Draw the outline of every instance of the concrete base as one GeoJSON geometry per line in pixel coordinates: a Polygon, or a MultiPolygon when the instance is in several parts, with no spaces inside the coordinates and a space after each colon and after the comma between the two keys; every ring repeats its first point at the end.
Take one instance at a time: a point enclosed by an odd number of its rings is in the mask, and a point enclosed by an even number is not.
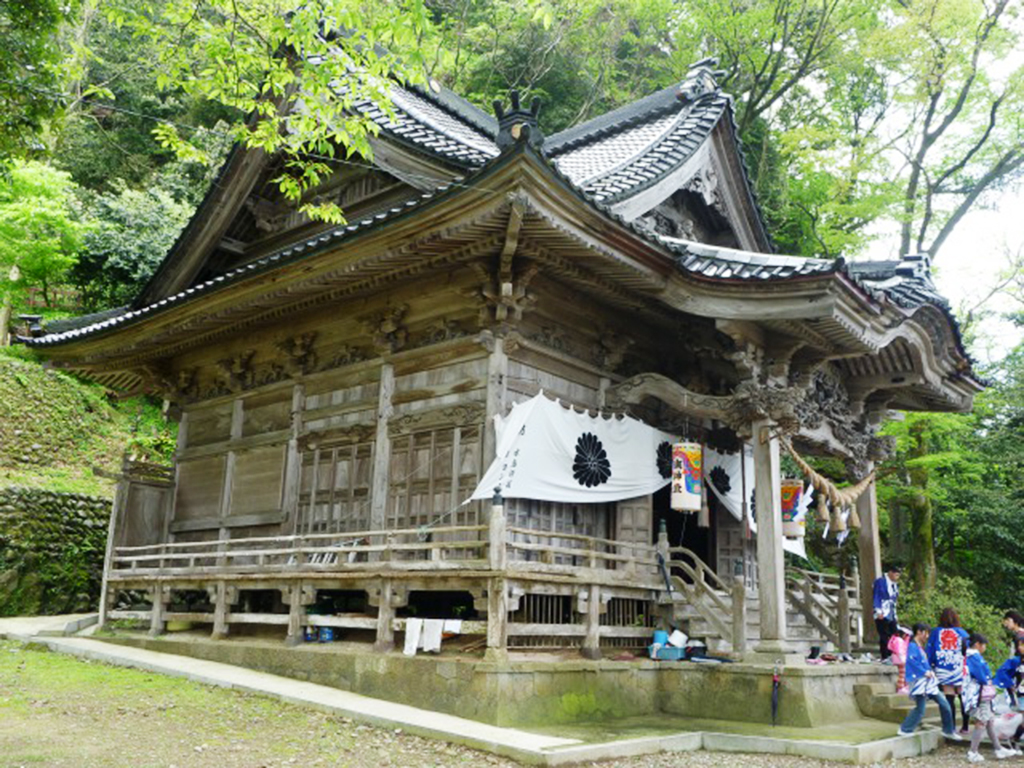
{"type": "MultiPolygon", "coordinates": [[[[659,662],[643,659],[627,661],[590,661],[560,657],[536,660],[467,658],[460,654],[403,656],[400,652],[373,653],[355,644],[308,644],[284,649],[278,641],[236,638],[219,642],[197,635],[148,638],[142,633],[127,633],[105,638],[109,642],[239,666],[503,726],[549,725],[662,714],[727,721],[771,725],[772,664],[659,662]]],[[[777,725],[810,728],[861,718],[854,687],[889,682],[891,671],[883,666],[845,665],[786,667],[783,671],[777,725]]]]}
{"type": "Polygon", "coordinates": [[[787,652],[771,651],[764,651],[757,648],[744,653],[742,657],[743,663],[751,664],[806,668],[806,656],[791,649],[787,652]]]}

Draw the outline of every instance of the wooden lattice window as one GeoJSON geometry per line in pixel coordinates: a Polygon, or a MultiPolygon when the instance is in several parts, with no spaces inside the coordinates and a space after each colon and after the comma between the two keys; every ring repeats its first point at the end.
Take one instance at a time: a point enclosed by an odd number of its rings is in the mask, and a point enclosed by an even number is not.
{"type": "Polygon", "coordinates": [[[320,446],[303,451],[299,502],[300,518],[300,533],[322,533],[364,531],[370,528],[370,490],[372,475],[374,440],[320,446]]]}
{"type": "Polygon", "coordinates": [[[475,426],[442,427],[393,436],[389,480],[390,490],[387,508],[387,527],[392,530],[414,528],[429,525],[478,525],[478,503],[460,506],[475,488],[480,472],[481,428],[475,426]]]}

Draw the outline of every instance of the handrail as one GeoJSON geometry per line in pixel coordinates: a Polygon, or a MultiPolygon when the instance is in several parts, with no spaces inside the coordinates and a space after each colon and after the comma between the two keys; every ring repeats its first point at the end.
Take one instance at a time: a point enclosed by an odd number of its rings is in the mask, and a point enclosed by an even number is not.
{"type": "MultiPolygon", "coordinates": [[[[787,595],[794,606],[809,622],[825,635],[826,639],[838,646],[849,641],[852,627],[858,627],[857,618],[860,608],[859,600],[850,599],[850,580],[845,581],[841,575],[826,574],[790,567],[785,572],[787,595]],[[845,601],[843,595],[846,590],[845,601]]],[[[859,630],[854,633],[859,637],[859,630]]]]}
{"type": "Polygon", "coordinates": [[[673,587],[690,598],[690,604],[719,634],[735,648],[736,628],[722,616],[733,617],[733,597],[732,593],[715,571],[690,549],[683,547],[671,547],[667,551],[666,565],[671,569],[682,571],[692,582],[688,583],[677,575],[673,574],[671,580],[673,587]],[[672,556],[680,555],[692,561],[692,565],[685,559],[672,556]],[[722,597],[712,586],[724,593],[726,598],[722,597]]]}
{"type": "MultiPolygon", "coordinates": [[[[272,542],[285,542],[321,540],[354,540],[393,536],[419,535],[423,532],[419,528],[311,534],[299,534],[269,537],[251,537],[221,540],[217,539],[193,542],[168,542],[156,544],[116,548],[114,552],[129,552],[170,547],[177,548],[197,548],[205,546],[220,546],[228,544],[272,542]]],[[[429,529],[428,533],[432,535],[463,532],[480,532],[489,530],[487,525],[477,525],[475,526],[453,526],[441,528],[437,527],[429,529]]]]}

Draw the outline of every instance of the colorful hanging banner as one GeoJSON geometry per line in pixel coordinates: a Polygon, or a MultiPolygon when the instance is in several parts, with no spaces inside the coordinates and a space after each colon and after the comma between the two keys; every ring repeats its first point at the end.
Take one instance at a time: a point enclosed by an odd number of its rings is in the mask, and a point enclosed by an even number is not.
{"type": "Polygon", "coordinates": [[[801,479],[783,478],[781,485],[782,534],[787,537],[805,537],[805,515],[802,510],[800,502],[803,492],[803,483],[801,479]]]}
{"type": "Polygon", "coordinates": [[[697,443],[675,443],[672,450],[671,506],[674,510],[693,512],[700,511],[702,507],[702,486],[703,482],[702,471],[703,458],[701,445],[697,443]]]}

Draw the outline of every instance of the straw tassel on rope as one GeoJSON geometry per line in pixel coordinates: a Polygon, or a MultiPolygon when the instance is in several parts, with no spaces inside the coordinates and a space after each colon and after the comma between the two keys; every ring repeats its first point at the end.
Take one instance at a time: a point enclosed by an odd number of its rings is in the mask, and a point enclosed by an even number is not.
{"type": "MultiPolygon", "coordinates": [[[[797,453],[788,440],[780,439],[781,445],[793,459],[808,480],[821,496],[828,500],[835,511],[833,529],[837,531],[846,530],[847,524],[851,527],[859,527],[861,521],[853,509],[845,525],[842,521],[841,508],[846,507],[853,507],[858,498],[866,491],[875,478],[875,471],[873,470],[854,485],[843,489],[837,488],[834,483],[817,472],[797,453]]],[[[822,522],[828,522],[828,513],[823,511],[823,504],[819,503],[818,519],[822,522]]]]}

